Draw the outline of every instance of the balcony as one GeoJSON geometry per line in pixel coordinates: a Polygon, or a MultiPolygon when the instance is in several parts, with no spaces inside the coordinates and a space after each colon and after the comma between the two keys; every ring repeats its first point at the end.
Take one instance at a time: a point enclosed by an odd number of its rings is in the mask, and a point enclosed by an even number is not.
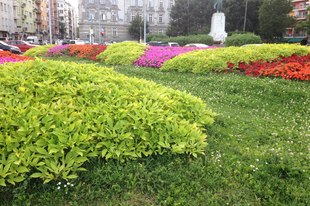
{"type": "Polygon", "coordinates": [[[26,27],[24,27],[23,30],[26,31],[29,29],[26,27]]]}
{"type": "Polygon", "coordinates": [[[13,5],[13,7],[18,7],[18,2],[15,0],[14,0],[13,5]]]}
{"type": "Polygon", "coordinates": [[[23,8],[26,7],[26,3],[22,3],[21,7],[23,8]]]}
{"type": "Polygon", "coordinates": [[[34,21],[38,24],[41,24],[42,22],[42,20],[41,19],[37,19],[34,21]]]}
{"type": "Polygon", "coordinates": [[[16,15],[15,17],[14,15],[14,20],[18,20],[19,18],[20,17],[16,15]]]}
{"type": "Polygon", "coordinates": [[[22,19],[24,20],[28,17],[26,15],[22,15],[22,19]]]}
{"type": "Polygon", "coordinates": [[[40,13],[38,14],[42,13],[42,10],[41,9],[37,9],[36,12],[36,13],[40,13]]]}
{"type": "Polygon", "coordinates": [[[33,8],[33,12],[36,12],[37,10],[37,8],[33,8]]]}
{"type": "Polygon", "coordinates": [[[40,0],[35,0],[36,5],[37,4],[41,4],[43,2],[40,0]]]}
{"type": "Polygon", "coordinates": [[[309,5],[305,6],[300,6],[294,7],[293,11],[294,10],[307,10],[308,6],[309,5]]]}

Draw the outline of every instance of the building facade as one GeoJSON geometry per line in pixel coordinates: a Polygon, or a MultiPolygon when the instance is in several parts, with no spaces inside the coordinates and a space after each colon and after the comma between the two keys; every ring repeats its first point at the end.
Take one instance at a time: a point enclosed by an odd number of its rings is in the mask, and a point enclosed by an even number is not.
{"type": "Polygon", "coordinates": [[[15,35],[17,27],[17,21],[18,17],[17,12],[18,3],[17,1],[5,0],[0,0],[0,40],[12,39],[15,38],[15,35]]]}
{"type": "MultiPolygon", "coordinates": [[[[50,29],[51,28],[52,34],[52,39],[55,39],[54,40],[59,38],[59,27],[58,10],[58,5],[57,0],[48,0],[51,2],[47,4],[47,8],[50,9],[51,14],[51,27],[50,26],[48,29],[48,34],[50,29]]],[[[49,26],[49,13],[47,13],[48,25],[49,26]]]]}
{"type": "Polygon", "coordinates": [[[60,24],[59,35],[60,39],[76,39],[76,16],[76,12],[73,6],[69,3],[64,0],[58,0],[58,15],[60,24]],[[63,27],[65,28],[60,28],[63,27]]]}
{"type": "MultiPolygon", "coordinates": [[[[307,8],[309,5],[309,0],[292,0],[293,6],[293,10],[290,14],[291,16],[295,16],[297,18],[297,22],[306,21],[306,17],[308,14],[307,8]]],[[[285,38],[290,39],[291,37],[291,42],[295,41],[296,39],[297,41],[301,40],[307,36],[307,33],[304,31],[298,31],[293,28],[287,28],[285,36],[285,38]]]]}
{"type": "Polygon", "coordinates": [[[94,34],[94,42],[115,41],[133,40],[137,40],[129,34],[128,30],[131,25],[132,21],[137,14],[142,17],[144,12],[143,5],[146,4],[146,18],[150,26],[149,31],[150,34],[165,34],[170,21],[170,14],[171,8],[174,4],[174,0],[79,0],[79,31],[80,39],[85,40],[89,40],[91,28],[94,34]],[[99,38],[101,31],[104,31],[104,35],[99,38]]]}
{"type": "Polygon", "coordinates": [[[36,35],[38,38],[39,39],[44,40],[49,39],[48,36],[48,20],[47,16],[48,12],[47,8],[48,2],[47,0],[35,0],[35,5],[36,3],[35,9],[34,9],[36,13],[36,21],[35,19],[36,25],[36,35]]]}

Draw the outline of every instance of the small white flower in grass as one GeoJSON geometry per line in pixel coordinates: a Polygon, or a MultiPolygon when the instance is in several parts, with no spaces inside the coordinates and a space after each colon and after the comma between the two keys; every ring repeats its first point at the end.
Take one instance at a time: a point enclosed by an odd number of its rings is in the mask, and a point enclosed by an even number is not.
{"type": "Polygon", "coordinates": [[[258,168],[255,169],[258,170],[258,168]]]}
{"type": "Polygon", "coordinates": [[[60,187],[57,187],[57,189],[60,189],[60,187]]]}
{"type": "Polygon", "coordinates": [[[61,182],[60,182],[56,185],[61,185],[61,182]]]}
{"type": "Polygon", "coordinates": [[[259,161],[259,159],[256,159],[256,161],[259,161]]]}
{"type": "Polygon", "coordinates": [[[222,167],[220,164],[219,167],[222,167]]]}
{"type": "Polygon", "coordinates": [[[71,188],[72,187],[75,185],[71,184],[71,188]]]}
{"type": "Polygon", "coordinates": [[[65,188],[67,185],[64,185],[65,188]]]}
{"type": "Polygon", "coordinates": [[[255,172],[255,168],[253,171],[255,172]]]}
{"type": "Polygon", "coordinates": [[[69,181],[68,183],[67,181],[67,185],[70,185],[69,181]]]}

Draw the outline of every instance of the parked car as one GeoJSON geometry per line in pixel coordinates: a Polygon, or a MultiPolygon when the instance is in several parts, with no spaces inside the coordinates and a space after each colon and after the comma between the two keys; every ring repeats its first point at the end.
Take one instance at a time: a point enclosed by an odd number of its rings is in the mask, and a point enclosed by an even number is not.
{"type": "Polygon", "coordinates": [[[21,52],[25,52],[30,49],[34,47],[36,47],[39,45],[34,45],[29,43],[25,41],[19,40],[12,40],[10,41],[6,41],[7,44],[18,47],[21,51],[21,52]]]}
{"type": "Polygon", "coordinates": [[[183,47],[209,47],[209,46],[205,44],[195,43],[189,43],[191,44],[187,44],[183,47]]]}
{"type": "Polygon", "coordinates": [[[70,40],[70,44],[83,45],[86,43],[82,40],[70,40]]]}
{"type": "Polygon", "coordinates": [[[246,45],[242,45],[241,47],[252,46],[253,45],[257,46],[261,46],[263,44],[244,44],[246,45]]]}
{"type": "Polygon", "coordinates": [[[154,46],[169,46],[168,42],[158,41],[151,41],[146,43],[149,45],[154,46]]]}
{"type": "Polygon", "coordinates": [[[39,41],[37,36],[28,36],[26,40],[28,43],[33,44],[39,44],[39,41]]]}
{"type": "Polygon", "coordinates": [[[17,47],[12,45],[8,45],[8,44],[2,41],[0,41],[0,49],[2,49],[4,51],[9,51],[16,54],[21,54],[21,50],[17,47]]]}
{"type": "Polygon", "coordinates": [[[175,47],[179,47],[180,45],[176,42],[168,42],[169,46],[175,47]]]}

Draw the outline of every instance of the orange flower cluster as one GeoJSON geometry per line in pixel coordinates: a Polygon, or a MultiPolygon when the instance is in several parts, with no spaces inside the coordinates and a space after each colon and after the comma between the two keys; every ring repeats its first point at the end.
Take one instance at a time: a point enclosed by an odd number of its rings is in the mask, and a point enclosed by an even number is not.
{"type": "Polygon", "coordinates": [[[71,56],[75,55],[79,58],[85,58],[87,59],[96,61],[96,56],[105,50],[108,47],[105,45],[69,45],[67,49],[69,50],[70,57],[71,56]]]}
{"type": "Polygon", "coordinates": [[[260,75],[264,76],[268,76],[281,77],[287,80],[298,79],[296,80],[309,81],[310,79],[310,63],[306,63],[302,64],[294,62],[290,63],[287,63],[281,64],[273,68],[269,68],[267,67],[260,70],[260,75]]]}
{"type": "Polygon", "coordinates": [[[15,54],[14,54],[8,51],[0,51],[0,58],[8,58],[8,57],[13,59],[22,60],[36,60],[34,59],[26,56],[22,56],[15,54]]]}

